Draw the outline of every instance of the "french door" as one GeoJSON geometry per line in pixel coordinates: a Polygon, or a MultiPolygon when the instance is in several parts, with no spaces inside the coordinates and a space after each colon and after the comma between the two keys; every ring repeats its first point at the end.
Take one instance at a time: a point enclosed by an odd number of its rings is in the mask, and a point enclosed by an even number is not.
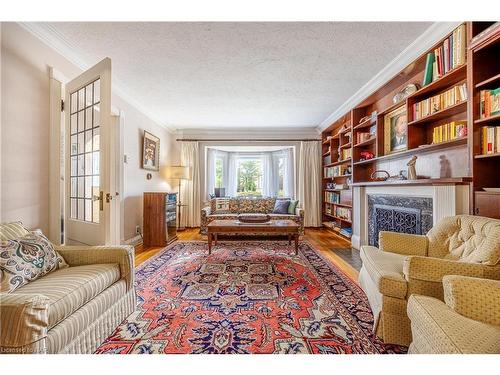
{"type": "Polygon", "coordinates": [[[111,112],[111,60],[106,58],[66,84],[65,93],[65,137],[66,142],[65,159],[66,202],[65,217],[65,230],[66,244],[73,244],[100,245],[113,243],[111,231],[111,205],[115,196],[116,187],[111,179],[111,163],[112,159],[110,153],[111,127],[113,123],[111,112]]]}

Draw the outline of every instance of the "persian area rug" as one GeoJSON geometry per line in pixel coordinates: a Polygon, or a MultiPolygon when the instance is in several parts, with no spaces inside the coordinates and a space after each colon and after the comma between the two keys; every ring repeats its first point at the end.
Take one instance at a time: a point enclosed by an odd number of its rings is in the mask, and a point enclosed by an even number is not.
{"type": "Polygon", "coordinates": [[[293,248],[285,241],[230,241],[218,243],[209,257],[205,242],[177,242],[137,268],[136,275],[138,309],[124,321],[95,353],[236,353],[321,353],[326,354],[361,353],[405,353],[407,348],[391,345],[385,345],[372,333],[373,317],[366,298],[359,286],[330,262],[325,259],[307,242],[301,242],[298,256],[293,255],[293,248]]]}

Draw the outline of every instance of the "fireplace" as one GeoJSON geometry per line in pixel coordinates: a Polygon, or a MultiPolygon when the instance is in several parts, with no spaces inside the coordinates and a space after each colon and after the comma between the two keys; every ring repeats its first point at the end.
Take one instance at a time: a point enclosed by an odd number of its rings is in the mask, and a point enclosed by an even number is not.
{"type": "Polygon", "coordinates": [[[368,240],[369,244],[378,247],[378,235],[380,231],[390,231],[413,234],[425,234],[432,226],[433,221],[432,214],[432,198],[399,196],[395,195],[368,195],[368,240]]]}
{"type": "Polygon", "coordinates": [[[395,184],[385,184],[381,185],[368,183],[366,186],[353,184],[353,229],[352,244],[354,248],[359,249],[364,245],[374,245],[378,243],[378,231],[390,229],[402,232],[418,233],[418,220],[420,224],[420,233],[425,234],[439,221],[448,216],[467,214],[469,209],[470,186],[466,184],[395,184]],[[380,220],[375,219],[375,205],[378,205],[378,213],[380,220]],[[384,211],[382,206],[390,206],[391,213],[384,211]],[[419,221],[417,211],[420,215],[419,221]]]}

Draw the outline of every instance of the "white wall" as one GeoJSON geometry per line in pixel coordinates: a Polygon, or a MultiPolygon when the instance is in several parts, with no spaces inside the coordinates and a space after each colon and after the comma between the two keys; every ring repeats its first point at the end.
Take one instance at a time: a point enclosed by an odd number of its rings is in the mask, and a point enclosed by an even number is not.
{"type": "MultiPolygon", "coordinates": [[[[14,23],[1,23],[1,30],[1,152],[0,222],[22,220],[29,228],[40,228],[47,233],[48,227],[48,201],[49,191],[48,171],[49,149],[49,67],[53,67],[69,79],[79,74],[80,69],[18,25],[14,23]]],[[[152,180],[146,180],[147,171],[140,168],[141,158],[141,138],[144,129],[160,137],[160,165],[177,164],[179,161],[179,152],[175,140],[175,136],[149,118],[127,102],[114,94],[112,105],[124,112],[124,152],[128,157],[128,164],[124,164],[124,239],[134,238],[136,225],[142,226],[142,192],[147,191],[172,191],[170,185],[161,178],[158,172],[153,172],[152,180]]]]}

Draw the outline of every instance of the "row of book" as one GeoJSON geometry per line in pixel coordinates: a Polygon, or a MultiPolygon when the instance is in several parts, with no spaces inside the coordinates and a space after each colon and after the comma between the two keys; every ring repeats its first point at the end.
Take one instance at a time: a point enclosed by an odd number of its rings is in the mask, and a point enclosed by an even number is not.
{"type": "Polygon", "coordinates": [[[327,192],[324,193],[325,197],[325,202],[328,203],[340,203],[340,194],[338,193],[325,191],[327,192]]]}
{"type": "Polygon", "coordinates": [[[412,109],[413,111],[413,116],[414,120],[418,120],[434,113],[445,109],[449,107],[467,100],[467,90],[466,83],[457,85],[441,93],[414,104],[412,109]]]}
{"type": "Polygon", "coordinates": [[[339,226],[337,222],[331,221],[321,223],[326,227],[332,229],[332,230],[341,234],[346,237],[351,238],[352,236],[352,228],[350,227],[343,227],[339,226]]]}
{"type": "Polygon", "coordinates": [[[345,160],[351,158],[352,156],[352,149],[350,148],[346,149],[342,149],[341,152],[341,160],[345,160]]]}
{"type": "Polygon", "coordinates": [[[370,133],[371,132],[358,132],[356,135],[356,144],[358,144],[367,141],[375,136],[370,133]]]}
{"type": "Polygon", "coordinates": [[[500,126],[486,126],[481,128],[482,133],[481,134],[481,138],[482,154],[485,155],[491,154],[500,153],[500,126]]]}
{"type": "Polygon", "coordinates": [[[424,86],[438,79],[450,71],[466,63],[466,28],[465,24],[463,24],[455,29],[450,36],[444,40],[443,44],[438,47],[427,55],[423,81],[423,86],[424,86]]]}
{"type": "Polygon", "coordinates": [[[480,90],[480,118],[485,118],[493,116],[500,114],[500,88],[497,88],[493,90],[480,90]]]}
{"type": "Polygon", "coordinates": [[[349,208],[333,206],[335,207],[333,215],[339,218],[341,218],[348,221],[351,221],[352,214],[352,210],[349,208]]]}
{"type": "Polygon", "coordinates": [[[325,167],[324,170],[324,177],[327,178],[339,176],[346,174],[346,166],[345,164],[341,164],[341,165],[329,167],[325,167]]]}
{"type": "Polygon", "coordinates": [[[454,121],[438,126],[433,129],[433,144],[436,144],[444,142],[453,140],[467,136],[467,121],[454,121]]]}

